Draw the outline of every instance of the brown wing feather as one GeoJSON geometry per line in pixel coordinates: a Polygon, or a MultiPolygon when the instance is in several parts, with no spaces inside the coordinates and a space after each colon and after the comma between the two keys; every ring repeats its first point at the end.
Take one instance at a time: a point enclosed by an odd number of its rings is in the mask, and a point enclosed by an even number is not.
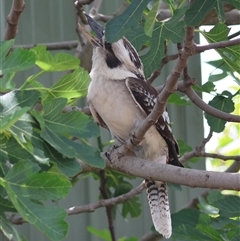
{"type": "MultiPolygon", "coordinates": [[[[150,114],[156,102],[158,93],[157,92],[154,87],[153,87],[145,81],[140,80],[135,78],[127,78],[126,81],[126,85],[136,103],[139,107],[141,109],[148,115],[150,114]]],[[[165,140],[168,146],[169,154],[169,164],[170,164],[183,167],[183,165],[178,161],[179,149],[176,140],[173,135],[172,132],[170,125],[167,118],[163,115],[161,115],[155,125],[157,130],[160,134],[165,140]]],[[[165,109],[165,114],[166,116],[167,112],[165,109]]]]}

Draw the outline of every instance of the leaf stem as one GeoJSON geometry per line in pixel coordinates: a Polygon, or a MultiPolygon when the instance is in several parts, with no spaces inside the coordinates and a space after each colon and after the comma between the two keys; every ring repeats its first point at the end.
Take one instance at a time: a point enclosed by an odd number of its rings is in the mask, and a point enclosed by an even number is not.
{"type": "Polygon", "coordinates": [[[20,88],[20,90],[24,90],[25,89],[27,85],[31,84],[31,82],[32,82],[38,77],[44,73],[46,72],[43,70],[41,71],[35,75],[30,76],[23,84],[20,88]]]}

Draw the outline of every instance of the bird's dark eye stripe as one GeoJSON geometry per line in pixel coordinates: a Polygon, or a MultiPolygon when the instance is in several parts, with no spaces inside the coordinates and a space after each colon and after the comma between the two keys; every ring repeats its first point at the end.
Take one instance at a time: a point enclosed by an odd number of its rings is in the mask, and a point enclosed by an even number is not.
{"type": "Polygon", "coordinates": [[[137,68],[141,68],[141,62],[138,55],[135,50],[129,42],[125,39],[123,39],[124,47],[128,50],[129,54],[129,56],[131,60],[137,68]]]}
{"type": "Polygon", "coordinates": [[[107,51],[106,50],[106,55],[105,59],[108,66],[108,67],[112,69],[113,68],[115,68],[122,65],[121,61],[117,58],[112,49],[112,45],[109,43],[105,42],[105,48],[107,51]]]}

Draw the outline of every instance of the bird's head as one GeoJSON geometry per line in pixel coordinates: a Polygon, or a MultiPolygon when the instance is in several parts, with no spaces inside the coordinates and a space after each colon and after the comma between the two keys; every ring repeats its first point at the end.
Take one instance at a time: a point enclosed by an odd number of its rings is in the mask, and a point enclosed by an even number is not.
{"type": "Polygon", "coordinates": [[[106,42],[105,37],[105,28],[88,15],[86,14],[87,19],[90,27],[95,32],[96,36],[94,36],[87,32],[83,27],[79,26],[80,29],[88,40],[93,46],[92,71],[102,71],[100,72],[108,74],[116,79],[124,79],[128,77],[133,77],[141,79],[144,79],[143,67],[140,59],[135,49],[129,41],[125,37],[113,43],[106,42]]]}

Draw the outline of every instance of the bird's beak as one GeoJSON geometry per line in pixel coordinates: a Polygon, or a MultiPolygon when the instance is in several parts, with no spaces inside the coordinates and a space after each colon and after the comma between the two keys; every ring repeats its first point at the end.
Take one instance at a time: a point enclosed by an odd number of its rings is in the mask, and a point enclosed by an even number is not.
{"type": "Polygon", "coordinates": [[[85,15],[88,21],[88,23],[91,28],[95,33],[97,37],[94,36],[89,33],[79,24],[78,25],[78,26],[80,30],[91,44],[94,46],[103,46],[102,41],[102,40],[104,33],[104,27],[97,22],[88,15],[86,13],[85,15]]]}

